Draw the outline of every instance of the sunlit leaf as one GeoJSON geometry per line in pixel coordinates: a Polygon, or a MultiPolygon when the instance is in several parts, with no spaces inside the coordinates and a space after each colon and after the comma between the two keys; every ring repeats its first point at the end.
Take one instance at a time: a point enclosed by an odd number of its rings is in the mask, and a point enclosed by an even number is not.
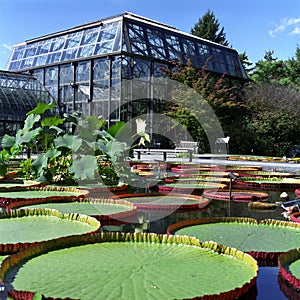
{"type": "Polygon", "coordinates": [[[39,114],[43,114],[46,111],[52,109],[56,106],[55,102],[52,102],[48,104],[47,103],[39,102],[35,108],[31,111],[27,113],[27,115],[36,114],[41,115],[39,114]]]}
{"type": "Polygon", "coordinates": [[[59,117],[55,115],[55,116],[44,118],[41,123],[41,125],[47,127],[56,126],[60,125],[64,123],[64,119],[60,118],[59,117]]]}

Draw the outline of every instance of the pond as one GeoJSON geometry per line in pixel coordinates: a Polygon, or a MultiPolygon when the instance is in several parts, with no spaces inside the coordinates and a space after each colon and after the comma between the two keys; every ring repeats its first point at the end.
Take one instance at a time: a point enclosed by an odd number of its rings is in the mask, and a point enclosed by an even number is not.
{"type": "MultiPolygon", "coordinates": [[[[169,215],[159,219],[154,216],[159,213],[156,211],[138,212],[140,220],[143,219],[145,222],[147,219],[156,221],[149,222],[147,231],[158,233],[166,233],[167,227],[172,224],[185,220],[202,218],[217,217],[226,217],[230,215],[232,217],[247,217],[257,219],[257,220],[272,219],[287,221],[281,214],[284,210],[279,206],[273,210],[253,210],[248,208],[248,203],[242,202],[232,202],[226,201],[212,200],[206,208],[201,210],[187,211],[180,211],[174,212],[169,215]]],[[[264,266],[259,268],[259,272],[257,280],[257,300],[264,300],[269,299],[284,300],[288,299],[284,293],[281,290],[278,283],[278,268],[276,267],[264,266]]],[[[279,191],[268,191],[269,197],[268,202],[276,202],[280,201],[280,195],[283,191],[277,190],[279,191]]],[[[295,192],[291,189],[290,191],[286,191],[291,199],[295,198],[295,192]]]]}

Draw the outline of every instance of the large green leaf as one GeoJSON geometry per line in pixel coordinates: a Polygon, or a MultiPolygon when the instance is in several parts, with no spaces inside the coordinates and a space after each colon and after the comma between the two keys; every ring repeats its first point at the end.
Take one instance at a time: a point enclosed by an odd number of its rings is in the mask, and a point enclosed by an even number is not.
{"type": "Polygon", "coordinates": [[[35,123],[39,121],[41,117],[39,116],[41,115],[37,115],[31,114],[30,115],[29,114],[25,120],[23,129],[20,131],[25,132],[29,130],[33,127],[35,123]]]}
{"type": "Polygon", "coordinates": [[[7,134],[5,134],[2,139],[1,146],[4,148],[8,148],[12,147],[15,143],[16,141],[16,137],[11,136],[7,134]]]}
{"type": "Polygon", "coordinates": [[[60,136],[54,139],[55,147],[59,148],[60,147],[64,147],[70,149],[75,152],[81,147],[82,143],[82,139],[77,136],[72,135],[68,134],[64,134],[66,135],[60,136]]]}
{"type": "Polygon", "coordinates": [[[54,158],[59,156],[60,154],[61,156],[61,151],[60,151],[56,149],[50,149],[46,152],[46,156],[49,158],[54,158]]]}
{"type": "Polygon", "coordinates": [[[34,129],[35,130],[25,132],[20,138],[19,142],[22,144],[24,143],[28,143],[34,139],[40,132],[43,129],[39,128],[38,128],[34,129]]]}
{"type": "Polygon", "coordinates": [[[87,155],[83,157],[78,159],[74,160],[72,165],[70,168],[70,172],[73,173],[75,178],[80,180],[93,179],[95,178],[95,171],[97,170],[98,166],[98,165],[97,161],[95,157],[91,155],[87,155]]]}
{"type": "Polygon", "coordinates": [[[110,141],[106,144],[107,151],[106,154],[108,154],[110,158],[112,163],[115,163],[118,159],[118,157],[122,156],[122,155],[126,149],[127,146],[126,143],[119,142],[114,140],[110,141]]]}
{"type": "Polygon", "coordinates": [[[42,154],[40,154],[39,156],[38,154],[32,165],[32,166],[36,171],[38,175],[38,176],[42,176],[43,171],[47,166],[48,161],[48,157],[46,155],[42,154]]]}
{"type": "Polygon", "coordinates": [[[36,114],[41,115],[39,114],[43,114],[46,111],[54,108],[57,105],[53,102],[49,103],[49,104],[41,102],[39,102],[35,108],[31,111],[27,113],[27,115],[36,114]]]}
{"type": "Polygon", "coordinates": [[[41,125],[47,127],[56,126],[60,125],[64,123],[64,119],[60,118],[59,117],[55,115],[55,116],[44,118],[41,123],[41,125]]]}
{"type": "Polygon", "coordinates": [[[122,121],[119,122],[113,125],[109,128],[107,132],[111,135],[111,136],[116,137],[117,133],[126,125],[126,123],[122,121]]]}

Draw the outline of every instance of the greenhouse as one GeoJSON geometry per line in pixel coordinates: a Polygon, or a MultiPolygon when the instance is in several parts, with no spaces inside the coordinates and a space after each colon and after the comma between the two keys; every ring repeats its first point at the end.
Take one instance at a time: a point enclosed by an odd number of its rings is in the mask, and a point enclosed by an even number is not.
{"type": "Polygon", "coordinates": [[[131,13],[125,13],[26,41],[22,43],[15,45],[7,64],[7,70],[22,73],[27,73],[37,78],[56,100],[62,112],[80,111],[84,115],[92,115],[103,116],[108,122],[108,126],[120,120],[128,121],[143,110],[147,113],[159,111],[161,102],[165,98],[168,89],[166,80],[153,80],[165,76],[163,69],[173,67],[172,62],[181,61],[185,63],[189,60],[196,67],[200,68],[207,64],[206,69],[218,75],[226,74],[230,78],[244,81],[247,78],[236,50],[208,41],[180,31],[175,28],[131,13]],[[130,105],[130,101],[134,100],[134,92],[138,89],[146,92],[146,96],[130,105]],[[159,92],[153,93],[154,86],[159,88],[159,92]],[[134,84],[123,84],[134,79],[134,84]]]}
{"type": "Polygon", "coordinates": [[[46,102],[50,102],[52,98],[48,91],[46,90],[36,78],[30,75],[17,74],[17,73],[5,71],[0,71],[0,137],[4,135],[4,133],[13,133],[20,127],[26,117],[26,112],[31,110],[41,101],[46,102]]]}

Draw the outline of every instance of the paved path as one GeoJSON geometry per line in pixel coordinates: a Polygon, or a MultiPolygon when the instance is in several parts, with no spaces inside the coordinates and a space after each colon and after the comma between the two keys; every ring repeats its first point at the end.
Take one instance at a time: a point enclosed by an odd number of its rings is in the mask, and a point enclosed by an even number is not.
{"type": "MultiPolygon", "coordinates": [[[[261,166],[265,170],[272,170],[282,172],[289,172],[295,174],[300,174],[300,163],[278,162],[253,161],[239,160],[228,160],[224,155],[217,156],[215,155],[206,154],[202,155],[197,155],[197,157],[194,157],[192,163],[206,164],[217,165],[225,165],[223,166],[229,165],[252,166],[261,166]]],[[[163,158],[162,155],[155,153],[149,153],[145,154],[141,154],[141,161],[159,161],[163,162],[163,158]]],[[[189,159],[185,157],[180,158],[180,157],[173,156],[169,155],[167,161],[168,162],[176,162],[189,163],[189,159]]]]}

